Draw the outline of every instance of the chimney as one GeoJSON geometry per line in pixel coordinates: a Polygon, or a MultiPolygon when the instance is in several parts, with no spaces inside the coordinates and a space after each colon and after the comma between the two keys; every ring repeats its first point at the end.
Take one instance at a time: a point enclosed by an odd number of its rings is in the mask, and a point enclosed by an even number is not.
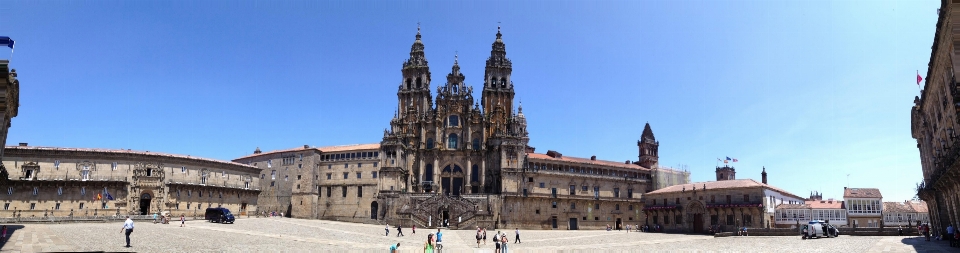
{"type": "Polygon", "coordinates": [[[309,149],[309,145],[303,145],[304,150],[305,149],[309,149]]]}
{"type": "Polygon", "coordinates": [[[761,174],[762,176],[762,183],[764,184],[768,184],[767,177],[767,173],[765,171],[765,167],[763,167],[763,170],[761,174]]]}
{"type": "Polygon", "coordinates": [[[20,145],[18,146],[24,147],[28,146],[28,143],[24,142],[22,142],[18,144],[20,145]]]}
{"type": "Polygon", "coordinates": [[[593,161],[597,160],[596,159],[596,156],[594,155],[593,157],[592,155],[590,159],[593,161]]]}

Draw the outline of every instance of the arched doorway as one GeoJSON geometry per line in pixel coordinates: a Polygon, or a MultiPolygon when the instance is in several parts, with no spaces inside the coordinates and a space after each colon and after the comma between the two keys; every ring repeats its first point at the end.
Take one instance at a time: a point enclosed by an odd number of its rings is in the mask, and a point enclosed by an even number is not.
{"type": "Polygon", "coordinates": [[[371,203],[371,219],[378,219],[378,203],[375,201],[371,203]]]}
{"type": "Polygon", "coordinates": [[[685,210],[686,210],[686,214],[688,221],[691,221],[691,226],[688,227],[692,229],[692,233],[702,233],[704,230],[704,218],[703,218],[705,210],[702,204],[697,201],[692,201],[685,210]]]}
{"type": "Polygon", "coordinates": [[[152,197],[149,193],[145,193],[141,195],[140,202],[140,214],[143,215],[147,215],[150,209],[150,203],[152,199],[152,197]]]}

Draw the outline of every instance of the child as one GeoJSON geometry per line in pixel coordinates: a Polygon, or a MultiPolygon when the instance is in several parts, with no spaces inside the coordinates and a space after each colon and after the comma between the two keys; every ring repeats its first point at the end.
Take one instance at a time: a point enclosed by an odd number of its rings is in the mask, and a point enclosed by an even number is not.
{"type": "Polygon", "coordinates": [[[183,214],[182,213],[180,218],[181,222],[181,226],[182,228],[185,224],[185,218],[183,214]]]}
{"type": "Polygon", "coordinates": [[[0,229],[0,242],[1,242],[5,241],[7,232],[7,226],[3,224],[2,229],[0,229]]]}

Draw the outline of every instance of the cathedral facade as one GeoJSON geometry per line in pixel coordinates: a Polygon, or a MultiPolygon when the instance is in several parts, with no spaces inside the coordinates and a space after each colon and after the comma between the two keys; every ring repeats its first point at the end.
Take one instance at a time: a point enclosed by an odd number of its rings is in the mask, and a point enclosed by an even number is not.
{"type": "Polygon", "coordinates": [[[639,223],[645,219],[642,211],[642,194],[672,184],[659,182],[659,178],[670,178],[672,182],[684,183],[689,180],[689,172],[658,168],[658,143],[648,123],[638,143],[638,160],[619,162],[564,156],[555,150],[540,154],[531,146],[522,106],[514,104],[515,91],[512,79],[512,63],[507,54],[499,27],[485,66],[480,100],[474,99],[474,88],[465,84],[457,59],[441,85],[432,85],[432,77],[419,31],[401,70],[401,79],[397,89],[397,109],[380,143],[324,147],[309,147],[256,153],[233,161],[262,168],[261,177],[278,174],[289,186],[281,187],[266,179],[260,182],[271,200],[260,200],[260,206],[268,211],[287,210],[291,217],[382,223],[396,225],[428,227],[443,226],[465,229],[484,227],[517,227],[543,229],[580,229],[639,223]],[[294,174],[297,181],[286,182],[294,174]]]}

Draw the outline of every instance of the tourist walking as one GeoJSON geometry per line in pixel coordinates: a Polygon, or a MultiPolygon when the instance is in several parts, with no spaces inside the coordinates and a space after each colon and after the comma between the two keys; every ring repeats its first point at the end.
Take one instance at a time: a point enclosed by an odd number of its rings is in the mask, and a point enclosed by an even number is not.
{"type": "Polygon", "coordinates": [[[397,227],[398,232],[397,237],[404,236],[402,232],[402,225],[398,224],[397,227]]]}
{"type": "Polygon", "coordinates": [[[495,244],[495,253],[500,253],[501,248],[501,244],[500,242],[501,238],[500,233],[499,231],[495,231],[495,234],[492,239],[495,244]]]}
{"type": "Polygon", "coordinates": [[[412,224],[412,234],[415,234],[416,227],[415,223],[413,226],[412,224]]]}
{"type": "Polygon", "coordinates": [[[385,225],[385,236],[389,236],[389,225],[387,225],[389,224],[385,225]]]}
{"type": "Polygon", "coordinates": [[[477,229],[475,237],[477,241],[477,245],[478,249],[480,247],[480,243],[482,238],[482,235],[480,227],[477,227],[477,229]]]}
{"type": "Polygon", "coordinates": [[[183,227],[185,224],[185,218],[183,214],[181,214],[180,220],[181,222],[181,226],[179,227],[183,227]]]}
{"type": "Polygon", "coordinates": [[[501,233],[501,253],[507,253],[508,251],[508,247],[509,241],[505,233],[501,233]]]}
{"type": "Polygon", "coordinates": [[[156,224],[157,222],[157,213],[154,213],[153,216],[153,223],[156,224]]]}
{"type": "Polygon", "coordinates": [[[436,235],[436,248],[437,252],[441,252],[443,248],[442,243],[442,233],[440,229],[438,227],[436,235]]]}
{"type": "Polygon", "coordinates": [[[519,230],[518,228],[515,228],[515,243],[520,243],[520,239],[519,230]]]}
{"type": "Polygon", "coordinates": [[[948,225],[946,229],[947,231],[947,235],[949,243],[949,246],[952,247],[954,246],[954,241],[953,237],[954,237],[955,228],[951,225],[948,225]]]}
{"type": "Polygon", "coordinates": [[[487,237],[487,232],[485,228],[483,228],[483,235],[482,237],[483,241],[483,245],[487,244],[486,243],[487,237]]]}
{"type": "Polygon", "coordinates": [[[433,253],[434,251],[434,245],[432,239],[433,241],[433,235],[434,234],[430,233],[424,246],[424,252],[427,253],[433,253]]]}
{"type": "Polygon", "coordinates": [[[126,244],[125,247],[131,247],[130,242],[130,234],[133,232],[134,228],[134,224],[132,220],[128,215],[127,218],[120,233],[125,233],[126,240],[126,244]]]}

